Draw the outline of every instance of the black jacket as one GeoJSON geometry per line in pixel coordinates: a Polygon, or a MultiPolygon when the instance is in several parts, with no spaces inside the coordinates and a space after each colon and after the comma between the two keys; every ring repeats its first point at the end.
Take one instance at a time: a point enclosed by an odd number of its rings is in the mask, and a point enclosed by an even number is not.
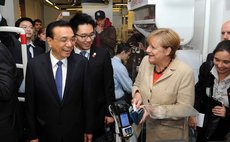
{"type": "MultiPolygon", "coordinates": [[[[201,128],[201,130],[198,134],[198,142],[205,142],[205,136],[204,134],[208,131],[206,130],[210,131],[210,129],[213,125],[211,119],[216,119],[213,117],[217,117],[211,111],[212,108],[217,105],[216,101],[212,101],[215,99],[211,99],[207,94],[208,87],[210,91],[210,96],[214,95],[213,94],[214,77],[210,72],[213,66],[213,62],[211,61],[207,61],[202,64],[199,71],[199,79],[195,87],[195,103],[194,107],[201,113],[205,113],[205,119],[203,128],[201,128]]],[[[214,132],[209,140],[213,141],[218,140],[223,140],[225,139],[225,135],[230,131],[230,111],[229,107],[225,107],[226,109],[226,117],[220,119],[215,128],[214,132]]],[[[228,102],[230,98],[230,97],[228,97],[228,102]]]]}
{"type": "Polygon", "coordinates": [[[12,56],[8,49],[1,43],[0,44],[0,141],[5,142],[15,142],[17,141],[18,133],[16,123],[17,125],[17,106],[18,102],[16,92],[16,67],[12,56]]]}

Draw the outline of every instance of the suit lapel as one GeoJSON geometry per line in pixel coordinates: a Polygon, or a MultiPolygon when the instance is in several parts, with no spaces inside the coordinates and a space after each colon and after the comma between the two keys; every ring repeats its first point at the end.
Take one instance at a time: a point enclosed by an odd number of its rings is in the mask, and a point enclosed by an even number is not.
{"type": "Polygon", "coordinates": [[[47,68],[47,69],[46,73],[47,72],[46,76],[43,77],[45,77],[47,81],[46,81],[48,86],[51,88],[52,92],[52,94],[51,94],[54,98],[55,99],[59,102],[60,102],[60,99],[59,99],[57,90],[55,80],[54,78],[52,66],[50,58],[50,52],[49,52],[47,53],[46,54],[46,60],[44,61],[44,65],[45,67],[43,68],[47,68]]]}
{"type": "Polygon", "coordinates": [[[75,69],[74,70],[75,65],[74,65],[75,63],[73,59],[72,60],[72,56],[70,56],[70,57],[66,59],[68,60],[67,69],[66,82],[64,91],[63,98],[62,102],[63,102],[68,98],[69,92],[69,87],[70,87],[72,83],[71,84],[72,80],[72,79],[74,75],[75,69]]]}

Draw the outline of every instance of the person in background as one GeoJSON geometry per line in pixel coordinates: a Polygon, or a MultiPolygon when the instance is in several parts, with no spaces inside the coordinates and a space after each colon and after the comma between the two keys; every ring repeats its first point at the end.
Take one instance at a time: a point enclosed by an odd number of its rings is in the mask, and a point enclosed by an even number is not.
{"type": "Polygon", "coordinates": [[[131,104],[131,97],[132,85],[132,81],[125,66],[124,67],[123,63],[126,63],[129,58],[131,54],[131,48],[127,45],[124,43],[120,43],[119,45],[118,43],[116,54],[112,59],[112,63],[114,74],[113,73],[115,88],[115,96],[116,100],[124,100],[129,104],[131,104]]]}
{"type": "Polygon", "coordinates": [[[39,30],[42,29],[42,21],[40,19],[36,19],[33,21],[34,25],[34,39],[37,37],[38,33],[39,30]]]}
{"type": "Polygon", "coordinates": [[[3,142],[18,142],[19,138],[19,127],[17,119],[18,119],[18,109],[17,88],[16,81],[17,77],[16,68],[15,62],[8,48],[0,42],[0,93],[0,140],[3,142]]]}
{"type": "MultiPolygon", "coordinates": [[[[33,22],[31,18],[25,17],[21,17],[23,18],[19,18],[15,23],[15,27],[19,27],[25,30],[27,45],[27,56],[28,60],[34,58],[34,57],[44,53],[44,51],[41,47],[35,46],[32,40],[33,32],[34,34],[33,22]]],[[[24,98],[25,96],[25,87],[23,83],[24,78],[23,74],[23,70],[21,69],[17,69],[17,77],[19,85],[18,96],[24,98]]],[[[16,59],[17,63],[22,63],[22,52],[21,48],[15,48],[12,52],[15,59],[16,59]]],[[[23,112],[20,114],[24,114],[24,107],[22,110],[23,112]]],[[[22,104],[23,105],[24,105],[23,101],[22,104]]]]}
{"type": "Polygon", "coordinates": [[[15,23],[15,27],[19,27],[24,29],[26,34],[27,46],[27,51],[28,59],[30,60],[32,58],[45,52],[41,47],[35,46],[33,40],[32,42],[32,37],[34,33],[34,24],[31,18],[25,17],[21,17],[23,18],[19,18],[15,23]]]}
{"type": "MultiPolygon", "coordinates": [[[[221,38],[222,42],[224,40],[230,40],[230,20],[229,20],[225,22],[224,22],[221,28],[221,38]]],[[[214,57],[213,53],[209,53],[207,57],[206,61],[212,61],[214,57]]]]}
{"type": "Polygon", "coordinates": [[[135,27],[133,24],[133,34],[127,41],[128,46],[132,49],[132,53],[130,57],[127,62],[126,66],[128,70],[129,74],[132,79],[132,81],[135,81],[136,76],[138,72],[138,68],[143,58],[146,54],[145,52],[146,48],[146,40],[145,36],[140,33],[135,27]]]}
{"type": "Polygon", "coordinates": [[[91,94],[94,99],[95,103],[95,110],[94,115],[91,119],[95,121],[95,129],[93,135],[93,142],[100,142],[103,140],[110,142],[105,132],[105,126],[110,125],[114,123],[114,118],[109,114],[108,106],[113,103],[115,99],[114,89],[113,70],[110,55],[108,51],[104,48],[97,48],[93,43],[95,36],[95,22],[92,17],[87,14],[83,13],[77,13],[70,21],[71,25],[76,36],[75,41],[75,45],[74,52],[83,56],[88,59],[90,76],[89,80],[92,86],[92,94],[91,94]]]}
{"type": "Polygon", "coordinates": [[[90,91],[90,85],[86,76],[91,76],[87,71],[87,59],[86,59],[79,55],[71,54],[74,47],[75,40],[75,36],[69,22],[59,20],[49,24],[46,31],[47,41],[51,50],[47,53],[35,58],[28,62],[26,76],[26,113],[28,125],[28,137],[31,142],[83,142],[92,142],[93,122],[94,114],[93,116],[94,99],[90,91]]]}
{"type": "Polygon", "coordinates": [[[34,41],[34,44],[40,47],[45,51],[46,51],[46,36],[45,31],[46,33],[45,29],[46,30],[45,28],[43,28],[39,29],[39,31],[37,32],[37,36],[34,41]]]}
{"type": "Polygon", "coordinates": [[[197,128],[198,131],[197,142],[220,141],[224,141],[227,133],[230,132],[230,111],[229,107],[230,95],[227,90],[230,90],[230,40],[222,40],[217,46],[213,52],[214,57],[213,61],[208,61],[203,63],[200,68],[199,75],[199,79],[195,87],[195,108],[201,113],[205,113],[205,118],[203,128],[197,127],[197,121],[196,117],[189,117],[189,125],[194,128],[197,128]],[[216,123],[216,126],[210,124],[212,117],[220,117],[219,122],[216,123]],[[215,101],[215,102],[219,102],[220,106],[215,103],[211,103],[215,101]],[[211,131],[212,126],[212,134],[207,132],[211,131]]]}
{"type": "Polygon", "coordinates": [[[116,40],[116,30],[114,26],[112,26],[112,22],[106,16],[104,11],[100,10],[99,10],[95,12],[96,26],[96,31],[97,33],[95,41],[97,47],[102,47],[108,49],[109,52],[112,58],[115,54],[116,40]]]}
{"type": "Polygon", "coordinates": [[[133,100],[132,101],[133,104],[137,109],[142,108],[144,109],[144,113],[142,119],[140,120],[139,127],[142,123],[146,122],[146,142],[153,142],[167,140],[169,141],[174,140],[184,140],[188,142],[188,130],[187,117],[191,115],[195,109],[193,109],[194,97],[194,77],[192,69],[187,65],[178,59],[175,54],[180,45],[180,39],[177,33],[170,29],[164,28],[160,28],[150,33],[147,38],[148,46],[146,50],[148,55],[144,57],[139,68],[138,74],[132,89],[133,100]]]}

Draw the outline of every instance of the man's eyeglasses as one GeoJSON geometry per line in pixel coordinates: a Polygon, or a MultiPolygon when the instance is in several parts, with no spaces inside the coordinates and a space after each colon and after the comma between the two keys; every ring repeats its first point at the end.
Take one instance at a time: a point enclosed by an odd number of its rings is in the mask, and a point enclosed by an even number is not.
{"type": "Polygon", "coordinates": [[[87,40],[89,37],[92,41],[96,36],[94,32],[93,32],[89,34],[80,34],[82,35],[76,34],[76,36],[78,36],[83,40],[87,40]]]}
{"type": "Polygon", "coordinates": [[[75,37],[69,38],[63,37],[59,39],[55,38],[54,39],[58,41],[63,43],[67,43],[69,41],[72,43],[76,42],[75,41],[75,37]]]}

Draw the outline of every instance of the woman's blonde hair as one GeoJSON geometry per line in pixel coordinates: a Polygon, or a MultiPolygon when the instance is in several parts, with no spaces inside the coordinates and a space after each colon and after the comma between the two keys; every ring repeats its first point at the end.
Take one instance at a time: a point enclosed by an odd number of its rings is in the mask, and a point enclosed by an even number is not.
{"type": "Polygon", "coordinates": [[[180,38],[178,34],[174,31],[172,29],[166,28],[160,28],[158,29],[157,29],[153,31],[149,34],[147,38],[147,41],[149,44],[152,39],[156,39],[161,42],[160,43],[163,48],[171,48],[171,51],[169,56],[172,58],[176,57],[175,56],[175,53],[178,48],[179,48],[180,44],[180,38]]]}

